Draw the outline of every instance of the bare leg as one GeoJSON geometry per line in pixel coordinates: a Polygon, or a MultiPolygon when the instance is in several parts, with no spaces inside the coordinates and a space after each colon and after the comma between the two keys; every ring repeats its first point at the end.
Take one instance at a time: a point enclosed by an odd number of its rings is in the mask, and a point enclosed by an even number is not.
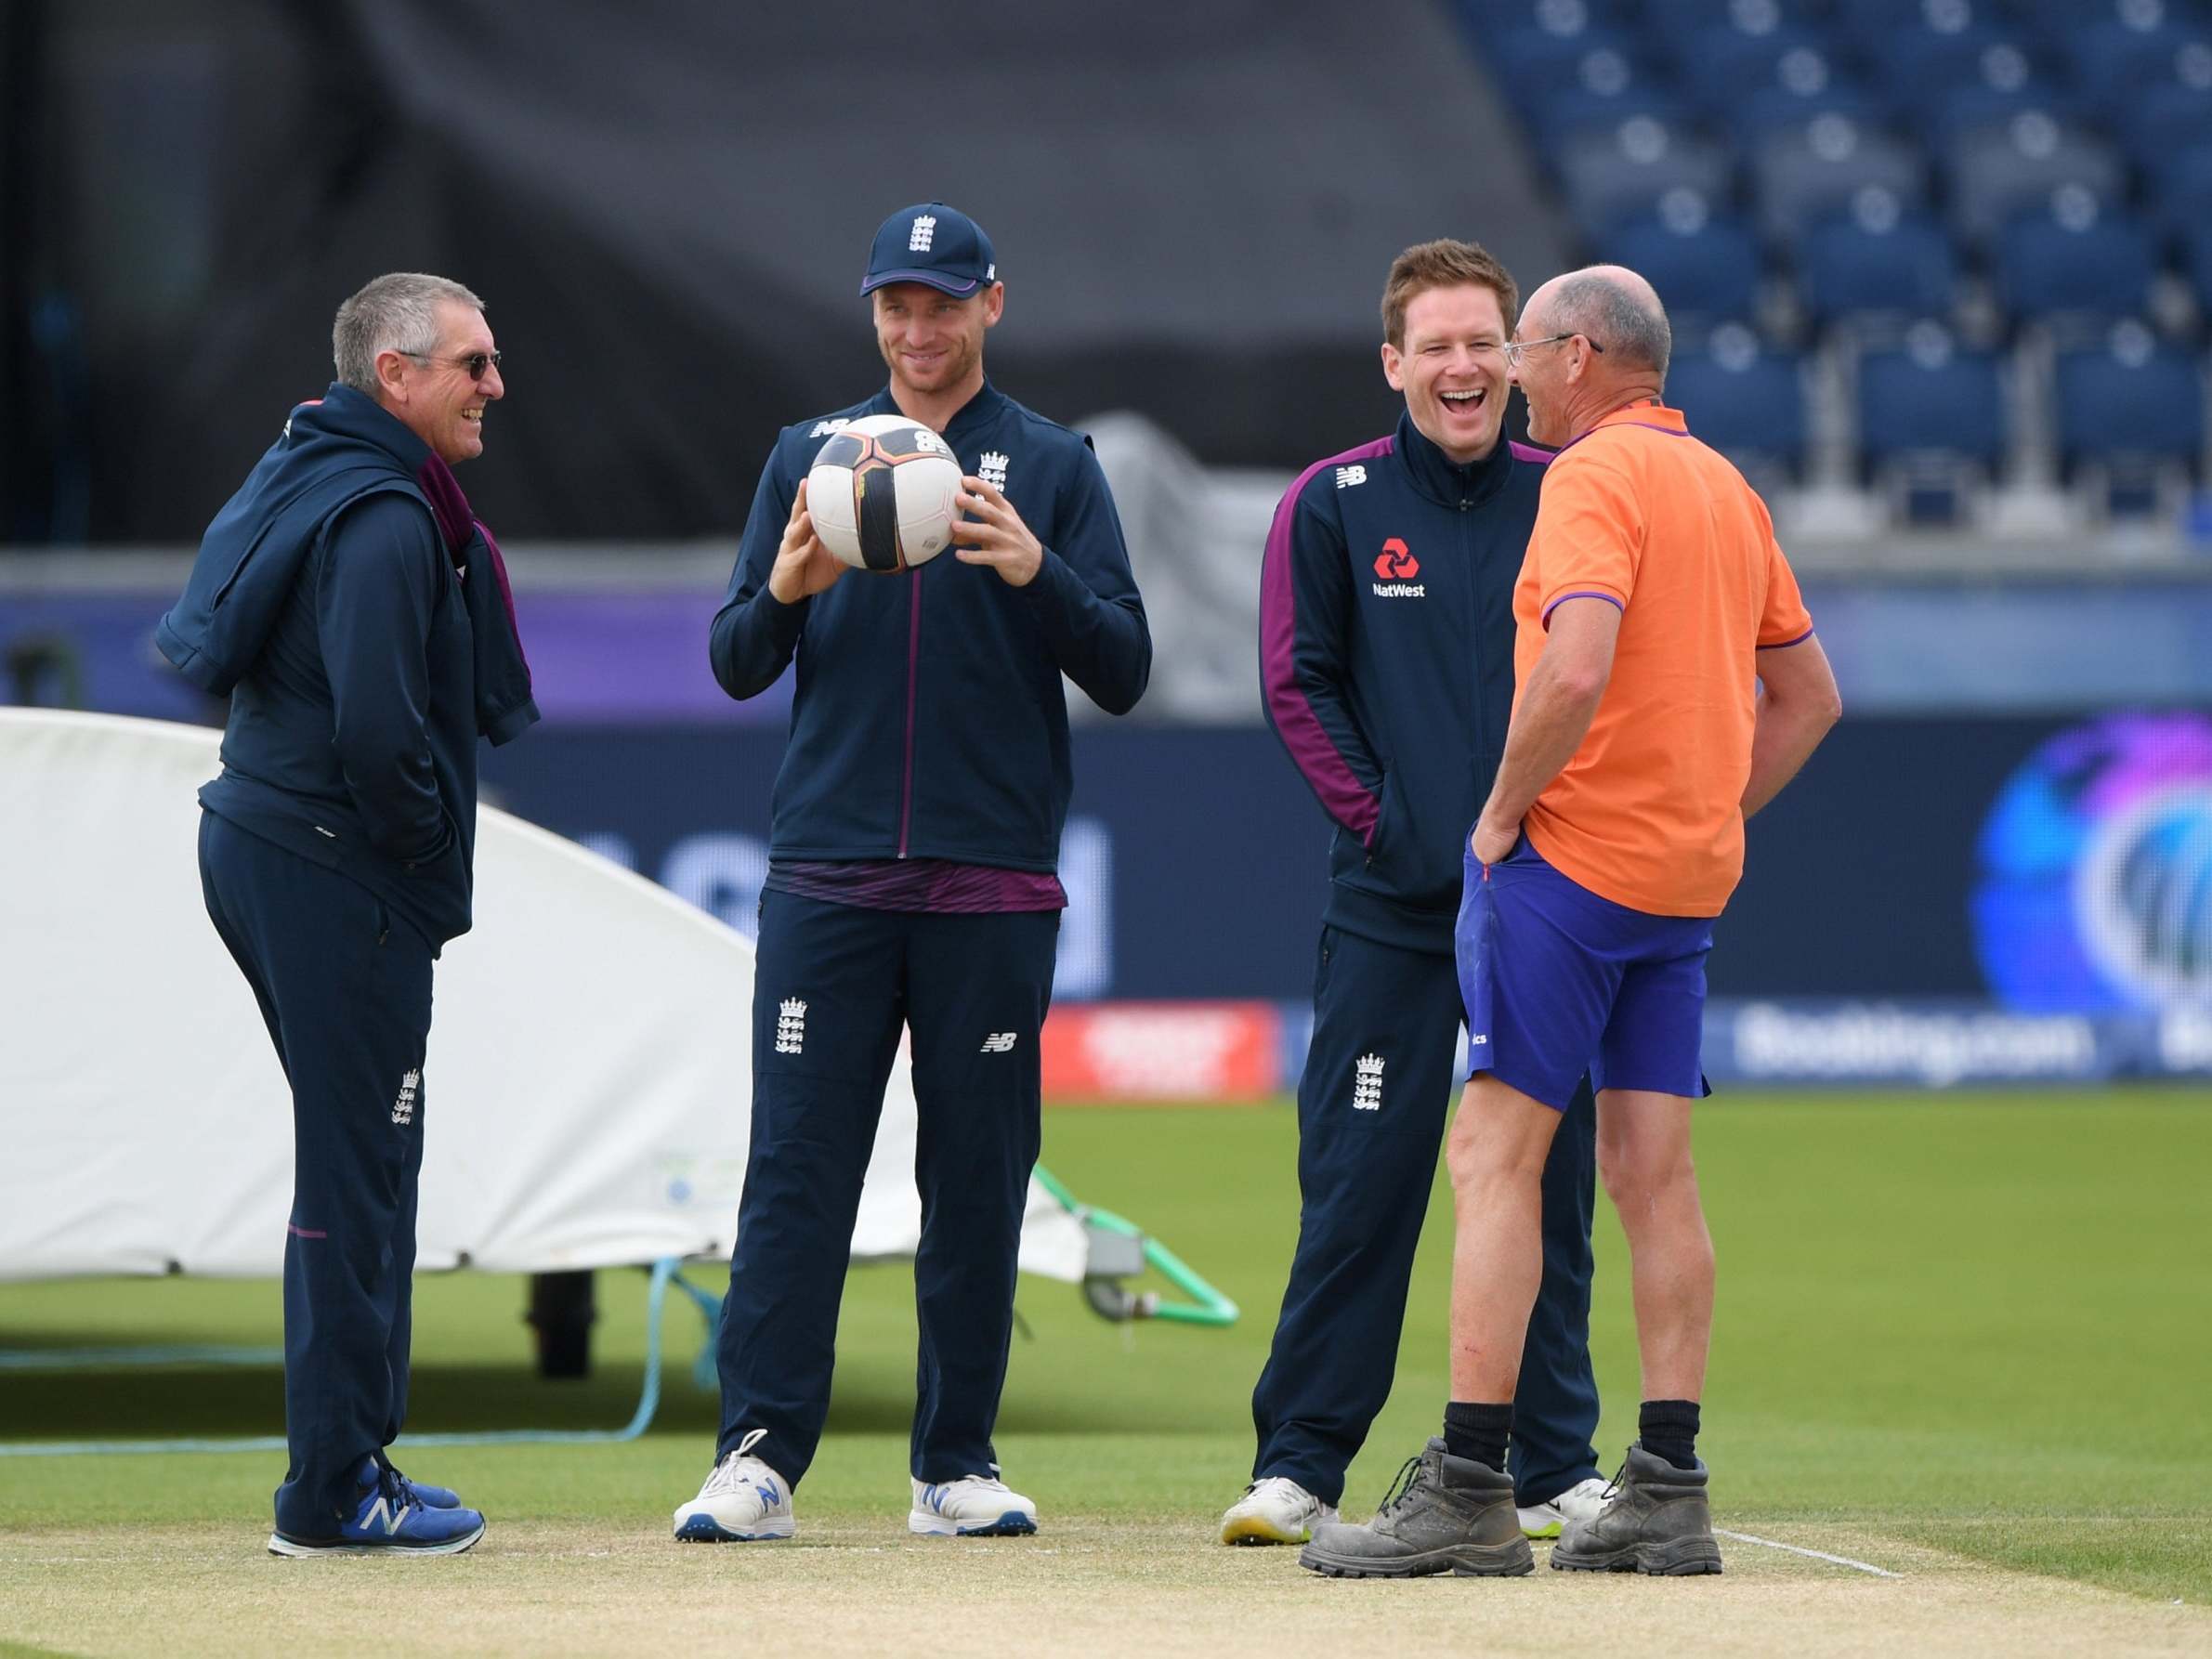
{"type": "Polygon", "coordinates": [[[1691,1155],[1691,1101],[1683,1097],[1642,1091],[1606,1090],[1598,1095],[1597,1154],[1600,1176],[1619,1215],[1631,1252],[1632,1280],[1644,1400],[1701,1400],[1714,1304],[1715,1262],[1691,1155]]]}
{"type": "Polygon", "coordinates": [[[1502,1404],[1513,1400],[1527,1327],[1542,1278],[1541,1175],[1562,1114],[1484,1072],[1470,1079],[1447,1137],[1446,1160],[1455,1193],[1456,1232],[1452,1292],[1450,1371],[1453,1400],[1502,1404]]]}

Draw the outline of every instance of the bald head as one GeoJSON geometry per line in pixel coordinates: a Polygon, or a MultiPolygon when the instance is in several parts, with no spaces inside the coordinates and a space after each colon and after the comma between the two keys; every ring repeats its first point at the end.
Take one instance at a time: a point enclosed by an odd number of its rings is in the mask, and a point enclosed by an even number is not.
{"type": "Polygon", "coordinates": [[[1531,336],[1579,333],[1599,345],[1606,374],[1624,380],[1664,382],[1671,352],[1671,330],[1657,294],[1644,277],[1622,266],[1598,265],[1565,273],[1544,284],[1526,303],[1523,333],[1531,336]]]}

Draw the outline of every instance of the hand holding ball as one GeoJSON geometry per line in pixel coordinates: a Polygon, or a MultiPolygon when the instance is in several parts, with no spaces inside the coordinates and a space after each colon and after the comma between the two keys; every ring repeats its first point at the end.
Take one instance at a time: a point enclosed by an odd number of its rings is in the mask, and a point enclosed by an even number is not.
{"type": "Polygon", "coordinates": [[[952,524],[960,515],[961,468],[949,445],[930,428],[897,414],[857,418],[830,436],[818,451],[806,481],[806,504],[817,537],[840,562],[856,568],[885,572],[908,569],[935,557],[950,543],[952,524]]]}

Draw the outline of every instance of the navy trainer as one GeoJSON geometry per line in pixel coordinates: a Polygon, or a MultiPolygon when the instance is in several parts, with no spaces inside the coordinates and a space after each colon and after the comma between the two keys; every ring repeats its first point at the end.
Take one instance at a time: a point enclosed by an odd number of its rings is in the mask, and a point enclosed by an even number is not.
{"type": "Polygon", "coordinates": [[[487,1525],[480,1512],[456,1506],[436,1507],[425,1500],[425,1490],[406,1482],[392,1470],[372,1459],[364,1471],[373,1477],[361,1491],[356,1513],[331,1538],[312,1539],[294,1537],[280,1530],[271,1534],[267,1547],[271,1554],[288,1558],[335,1554],[452,1555],[470,1549],[483,1535],[487,1525]]]}

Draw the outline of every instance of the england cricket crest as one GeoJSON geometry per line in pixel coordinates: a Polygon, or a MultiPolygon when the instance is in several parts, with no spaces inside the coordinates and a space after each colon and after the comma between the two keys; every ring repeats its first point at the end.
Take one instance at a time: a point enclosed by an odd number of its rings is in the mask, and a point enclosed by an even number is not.
{"type": "Polygon", "coordinates": [[[777,1053],[796,1055],[802,1053],[805,1033],[806,1001],[791,997],[780,1003],[774,1048],[777,1053]]]}
{"type": "Polygon", "coordinates": [[[1386,1062],[1378,1054],[1369,1053],[1359,1056],[1355,1063],[1355,1085],[1352,1104],[1355,1111],[1379,1111],[1381,1100],[1382,1075],[1386,1062]]]}

